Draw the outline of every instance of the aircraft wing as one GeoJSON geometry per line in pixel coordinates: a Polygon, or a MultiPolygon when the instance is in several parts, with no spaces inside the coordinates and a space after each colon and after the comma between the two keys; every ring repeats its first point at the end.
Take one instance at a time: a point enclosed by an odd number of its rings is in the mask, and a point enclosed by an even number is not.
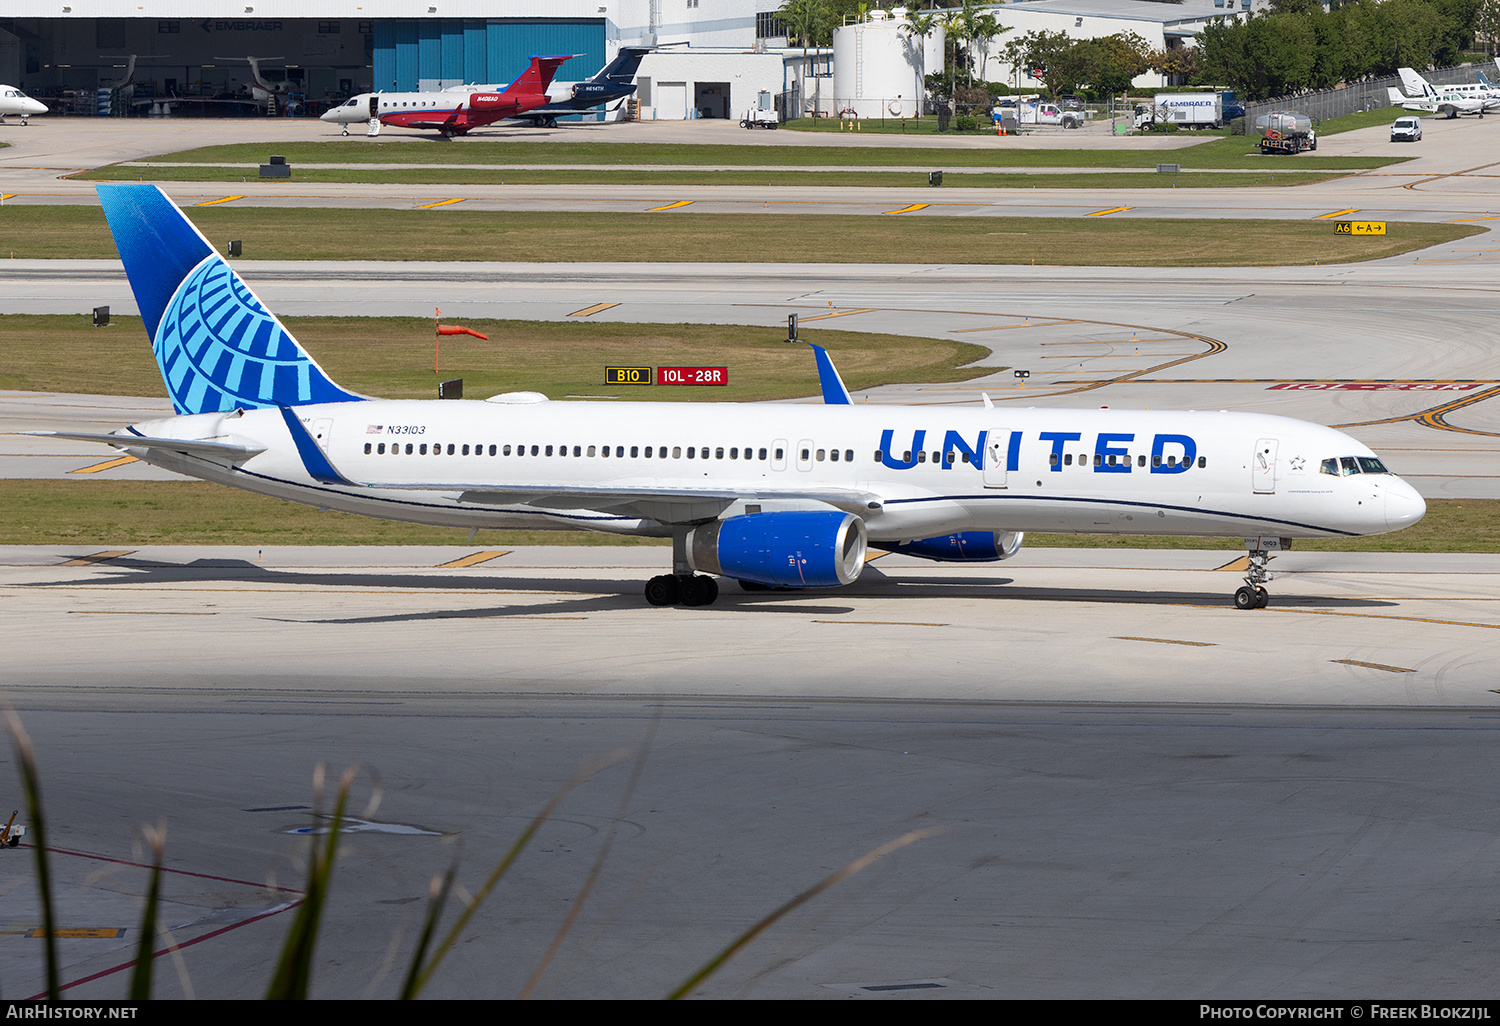
{"type": "Polygon", "coordinates": [[[47,431],[26,431],[18,434],[102,443],[119,448],[135,448],[158,449],[203,456],[211,456],[237,460],[247,459],[265,451],[265,447],[256,447],[206,440],[191,440],[134,435],[125,435],[101,433],[47,431]]]}

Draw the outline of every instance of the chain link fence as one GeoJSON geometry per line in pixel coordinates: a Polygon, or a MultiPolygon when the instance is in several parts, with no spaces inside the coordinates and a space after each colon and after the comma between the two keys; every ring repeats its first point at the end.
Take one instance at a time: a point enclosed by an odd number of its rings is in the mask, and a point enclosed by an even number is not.
{"type": "MultiPolygon", "coordinates": [[[[1391,106],[1388,90],[1393,87],[1402,91],[1399,75],[1366,80],[1340,87],[1288,95],[1271,100],[1246,103],[1246,125],[1253,127],[1257,118],[1274,111],[1292,110],[1320,120],[1391,106]]],[[[1422,72],[1423,77],[1435,86],[1467,84],[1477,81],[1475,72],[1486,70],[1486,65],[1466,64],[1422,72]]]]}

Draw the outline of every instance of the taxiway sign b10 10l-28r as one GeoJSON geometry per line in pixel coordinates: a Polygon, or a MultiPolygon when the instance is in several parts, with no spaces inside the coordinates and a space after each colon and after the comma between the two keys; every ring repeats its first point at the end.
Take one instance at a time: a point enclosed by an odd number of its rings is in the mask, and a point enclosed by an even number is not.
{"type": "Polygon", "coordinates": [[[343,125],[346,136],[351,123],[368,122],[374,135],[381,125],[436,130],[443,135],[462,135],[473,129],[511,118],[549,103],[548,89],[559,66],[570,56],[533,56],[528,70],[502,90],[482,88],[410,93],[366,93],[358,95],[320,115],[323,121],[343,125]]]}
{"type": "Polygon", "coordinates": [[[756,589],[850,585],[861,575],[868,545],[936,560],[992,562],[1015,554],[1026,531],[1250,537],[1251,569],[1235,600],[1241,609],[1265,605],[1266,559],[1280,539],[1355,536],[1397,530],[1423,517],[1424,500],[1360,442],[1332,428],[1270,415],[1160,411],[1033,409],[853,406],[825,351],[816,349],[824,405],[554,402],[532,392],[479,401],[369,399],[334,383],[166,196],[155,186],[127,182],[97,188],[177,415],[102,434],[59,432],[58,437],[104,442],[166,469],[280,498],[373,517],[455,527],[584,529],[673,539],[673,573],[656,576],[645,587],[651,604],[714,602],[719,575],[756,589]]]}

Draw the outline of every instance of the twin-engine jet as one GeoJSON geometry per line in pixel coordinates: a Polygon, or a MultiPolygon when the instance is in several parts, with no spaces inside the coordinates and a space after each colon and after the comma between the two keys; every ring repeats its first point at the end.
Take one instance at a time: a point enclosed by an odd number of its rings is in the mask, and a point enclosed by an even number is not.
{"type": "Polygon", "coordinates": [[[43,103],[28,96],[24,91],[12,86],[0,84],[0,124],[4,124],[4,118],[9,115],[20,116],[22,126],[27,125],[30,116],[47,113],[49,108],[43,103]]]}
{"type": "Polygon", "coordinates": [[[722,576],[748,589],[838,587],[858,580],[870,546],[939,561],[994,561],[1013,556],[1027,531],[1246,538],[1252,561],[1235,605],[1247,609],[1266,605],[1266,560],[1288,538],[1350,537],[1398,530],[1423,517],[1424,500],[1360,442],[1331,428],[1281,417],[1242,413],[998,408],[855,406],[826,352],[815,346],[824,405],[553,402],[536,393],[503,394],[481,401],[373,399],[336,384],[164,194],[152,184],[99,184],[98,191],[176,414],[103,434],[59,432],[60,437],[102,442],[166,469],[292,501],[386,519],[465,528],[581,529],[672,538],[672,570],[647,582],[644,595],[652,605],[712,603],[722,576]]]}
{"type": "Polygon", "coordinates": [[[382,125],[436,130],[444,136],[460,135],[543,106],[550,101],[547,92],[559,66],[572,56],[533,56],[527,70],[502,90],[478,86],[442,91],[407,93],[362,93],[320,115],[322,121],[343,125],[343,134],[349,134],[348,125],[368,121],[371,135],[376,135],[382,125]]]}

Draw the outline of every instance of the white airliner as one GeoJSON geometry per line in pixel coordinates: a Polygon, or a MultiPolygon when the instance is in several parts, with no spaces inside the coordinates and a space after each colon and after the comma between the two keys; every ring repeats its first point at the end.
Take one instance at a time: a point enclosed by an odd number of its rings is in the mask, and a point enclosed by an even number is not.
{"type": "Polygon", "coordinates": [[[1423,499],[1359,441],[1327,427],[1275,416],[1236,413],[997,408],[854,406],[824,350],[815,347],[825,405],[553,402],[536,393],[514,393],[480,401],[368,399],[336,385],[163,193],[152,184],[98,185],[99,194],[177,415],[105,433],[38,432],[109,444],[163,468],[288,500],[380,518],[458,527],[583,529],[673,538],[673,568],[645,585],[649,603],[702,605],[718,597],[717,575],[736,579],[749,589],[850,585],[861,575],[868,545],[936,560],[993,561],[1015,555],[1026,531],[1243,537],[1252,553],[1251,568],[1234,601],[1242,609],[1266,605],[1266,561],[1285,539],[1368,535],[1406,528],[1425,514],[1423,499]]]}
{"type": "Polygon", "coordinates": [[[0,84],[0,124],[4,124],[4,118],[8,115],[18,115],[23,126],[27,125],[29,116],[48,113],[48,106],[28,96],[24,91],[12,86],[0,84]]]}
{"type": "Polygon", "coordinates": [[[1389,86],[1388,91],[1391,104],[1405,109],[1444,114],[1451,119],[1463,114],[1477,114],[1482,118],[1486,111],[1500,110],[1500,90],[1496,90],[1485,80],[1474,83],[1436,87],[1411,68],[1399,68],[1399,72],[1405,93],[1389,86]]]}

